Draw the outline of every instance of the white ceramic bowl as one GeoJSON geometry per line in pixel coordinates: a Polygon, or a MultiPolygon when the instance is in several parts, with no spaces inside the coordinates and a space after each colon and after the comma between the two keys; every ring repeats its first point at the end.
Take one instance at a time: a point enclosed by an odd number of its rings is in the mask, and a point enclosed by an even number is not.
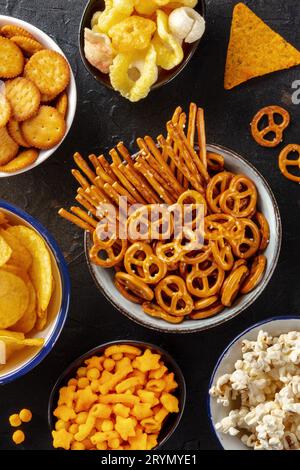
{"type": "MultiPolygon", "coordinates": [[[[274,336],[278,336],[293,331],[300,331],[300,317],[285,316],[287,317],[277,317],[265,320],[250,327],[235,338],[224,351],[218,361],[211,378],[209,390],[223,374],[234,372],[234,363],[242,357],[241,348],[241,343],[245,338],[252,341],[257,339],[258,334],[260,330],[264,330],[274,336]]],[[[233,437],[219,432],[215,429],[215,424],[219,422],[229,414],[231,408],[226,408],[218,404],[216,398],[208,396],[208,408],[209,418],[213,429],[220,444],[224,450],[250,450],[241,441],[238,436],[233,437]]]]}
{"type": "Polygon", "coordinates": [[[236,302],[231,308],[227,308],[218,315],[202,320],[189,320],[177,325],[170,324],[160,319],[154,318],[149,316],[144,313],[141,306],[133,303],[123,297],[116,288],[113,282],[114,270],[106,270],[95,265],[90,262],[88,254],[91,243],[88,233],[85,236],[85,247],[87,260],[93,279],[100,290],[109,301],[122,313],[132,320],[146,327],[159,331],[171,333],[192,333],[214,327],[231,319],[240,313],[252,304],[263,291],[270,280],[278,261],[281,246],[282,232],[280,215],[277,203],[271,190],[268,184],[259,172],[247,161],[232,151],[220,146],[214,145],[208,145],[208,151],[219,153],[223,155],[225,159],[225,165],[227,169],[237,174],[243,174],[249,177],[256,185],[258,192],[258,205],[259,209],[267,217],[270,227],[270,243],[264,254],[267,258],[267,267],[263,279],[257,287],[250,293],[244,296],[239,297],[236,302]]]}
{"type": "MultiPolygon", "coordinates": [[[[77,101],[77,92],[75,79],[70,65],[69,63],[71,75],[70,83],[67,89],[68,99],[68,109],[66,119],[66,134],[60,143],[55,147],[51,149],[43,151],[40,151],[39,156],[35,163],[19,171],[12,173],[6,173],[0,172],[0,178],[14,176],[26,172],[36,167],[48,159],[57,149],[60,146],[67,135],[72,125],[76,111],[77,101]]],[[[61,48],[45,33],[36,27],[24,21],[8,16],[0,15],[0,27],[6,24],[15,25],[24,28],[34,36],[45,48],[53,50],[61,54],[68,60],[61,48]]]]}
{"type": "Polygon", "coordinates": [[[45,339],[44,347],[40,348],[25,348],[15,353],[9,359],[6,365],[0,366],[0,385],[8,383],[13,381],[29,372],[34,368],[50,353],[59,337],[65,323],[69,307],[70,297],[70,281],[67,266],[62,253],[55,241],[45,228],[35,219],[20,209],[0,199],[0,210],[8,215],[9,220],[16,224],[25,225],[38,233],[44,240],[47,245],[51,259],[53,276],[55,283],[55,287],[48,310],[48,319],[47,324],[44,330],[40,332],[34,331],[25,337],[41,337],[45,339]]]}

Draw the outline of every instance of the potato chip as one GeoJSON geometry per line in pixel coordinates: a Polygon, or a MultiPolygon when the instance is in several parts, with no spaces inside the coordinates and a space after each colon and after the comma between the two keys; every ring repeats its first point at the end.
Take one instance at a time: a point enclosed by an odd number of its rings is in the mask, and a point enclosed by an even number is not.
{"type": "Polygon", "coordinates": [[[0,226],[2,225],[6,225],[8,224],[8,220],[5,214],[0,209],[0,226]]]}
{"type": "Polygon", "coordinates": [[[10,104],[5,95],[0,92],[0,128],[5,127],[9,120],[11,115],[11,108],[10,104]]]}
{"type": "Polygon", "coordinates": [[[0,128],[0,165],[4,165],[14,158],[17,154],[19,149],[19,147],[15,141],[11,138],[8,132],[6,127],[2,128],[0,128]]]}
{"type": "Polygon", "coordinates": [[[52,294],[52,270],[50,254],[44,240],[33,230],[27,227],[19,225],[10,227],[6,230],[20,240],[21,244],[24,245],[31,255],[33,261],[29,273],[37,294],[39,315],[42,315],[42,312],[47,310],[52,294]]]}
{"type": "Polygon", "coordinates": [[[70,70],[69,65],[65,58],[60,54],[51,50],[42,50],[33,55],[26,64],[24,72],[26,77],[33,81],[42,94],[51,95],[57,95],[65,90],[69,83],[70,79],[70,70]]]}
{"type": "Polygon", "coordinates": [[[2,334],[0,331],[0,341],[1,341],[5,344],[6,348],[6,359],[9,359],[13,354],[22,349],[26,347],[36,347],[41,348],[44,344],[44,339],[40,338],[35,339],[19,339],[14,335],[12,336],[9,331],[4,331],[2,334]]]}
{"type": "Polygon", "coordinates": [[[46,311],[38,311],[39,315],[36,320],[35,329],[36,327],[37,331],[43,331],[45,328],[47,324],[48,318],[48,312],[46,311]]]}
{"type": "Polygon", "coordinates": [[[0,235],[0,267],[1,267],[8,262],[11,257],[12,253],[12,249],[11,248],[6,242],[4,238],[0,235]]]}
{"type": "Polygon", "coordinates": [[[156,24],[152,20],[140,17],[136,15],[132,15],[132,16],[113,26],[109,31],[109,35],[111,38],[113,47],[118,51],[125,53],[132,49],[141,50],[147,48],[150,44],[152,36],[156,29],[156,24]]]}
{"type": "Polygon", "coordinates": [[[33,39],[22,35],[12,36],[11,41],[12,41],[20,47],[23,51],[29,55],[32,55],[39,51],[43,50],[44,48],[39,42],[34,39],[33,39]]]}
{"type": "Polygon", "coordinates": [[[11,106],[12,110],[12,115],[13,119],[19,122],[24,121],[30,118],[36,114],[39,108],[41,96],[39,90],[33,82],[23,77],[19,77],[6,83],[5,89],[6,91],[6,96],[11,106]]]}
{"type": "Polygon", "coordinates": [[[156,62],[156,51],[152,45],[145,51],[137,52],[133,54],[127,54],[121,53],[116,56],[110,69],[110,77],[113,88],[121,93],[122,96],[135,103],[149,94],[152,85],[157,81],[158,73],[156,62]]]}
{"type": "Polygon", "coordinates": [[[134,4],[133,0],[105,0],[105,10],[99,15],[98,19],[98,23],[97,25],[100,32],[104,33],[108,33],[111,27],[128,17],[132,14],[134,8],[134,4]]]}
{"type": "Polygon", "coordinates": [[[18,238],[11,233],[4,229],[0,229],[0,235],[6,242],[10,247],[12,249],[12,253],[10,259],[10,264],[14,265],[22,269],[26,272],[28,271],[32,263],[32,259],[30,254],[28,250],[22,244],[18,238]]]}
{"type": "Polygon", "coordinates": [[[27,148],[31,147],[30,146],[26,141],[21,131],[20,124],[16,121],[12,119],[8,122],[7,129],[11,138],[20,146],[27,148]]]}
{"type": "Polygon", "coordinates": [[[16,157],[6,164],[7,165],[0,166],[0,171],[6,173],[13,173],[21,170],[28,167],[34,163],[37,160],[39,153],[36,149],[27,149],[22,152],[16,157]]]}
{"type": "Polygon", "coordinates": [[[11,327],[14,331],[19,332],[26,334],[30,333],[33,329],[35,325],[37,319],[36,302],[36,293],[30,280],[27,285],[29,292],[29,304],[27,309],[24,314],[16,324],[11,327]]]}
{"type": "Polygon", "coordinates": [[[26,285],[22,279],[13,274],[1,269],[0,272],[0,328],[5,329],[13,325],[22,317],[29,305],[29,291],[26,285]]]}
{"type": "Polygon", "coordinates": [[[24,64],[24,58],[22,52],[18,46],[9,39],[0,36],[0,78],[13,78],[21,74],[23,70],[24,64]]]}
{"type": "Polygon", "coordinates": [[[268,26],[243,3],[239,3],[234,8],[230,39],[227,56],[224,85],[225,89],[231,89],[240,84],[250,79],[284,69],[286,69],[300,64],[300,52],[274,31],[268,26]]]}
{"type": "Polygon", "coordinates": [[[157,65],[161,67],[166,70],[170,70],[172,69],[181,63],[184,57],[183,49],[178,41],[170,32],[168,25],[168,16],[161,10],[157,10],[157,32],[154,37],[152,43],[154,45],[157,55],[157,65]]]}

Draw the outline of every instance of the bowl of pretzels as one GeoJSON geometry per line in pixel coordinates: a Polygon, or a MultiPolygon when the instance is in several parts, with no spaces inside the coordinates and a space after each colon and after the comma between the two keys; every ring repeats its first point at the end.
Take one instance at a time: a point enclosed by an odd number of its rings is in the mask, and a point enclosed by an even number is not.
{"type": "Polygon", "coordinates": [[[73,206],[69,212],[63,209],[59,211],[61,216],[85,230],[85,248],[91,275],[102,294],[122,313],[132,320],[146,327],[168,333],[190,333],[214,327],[237,316],[256,300],[270,281],[279,257],[282,233],[279,209],[268,183],[248,161],[234,152],[218,145],[206,144],[204,111],[192,103],[187,114],[179,106],[166,126],[166,133],[155,140],[148,136],[136,139],[140,151],[132,155],[122,142],[110,151],[110,160],[102,156],[90,155],[88,162],[78,153],[73,156],[79,170],[73,170],[73,175],[79,183],[76,200],[83,207],[73,206]]]}

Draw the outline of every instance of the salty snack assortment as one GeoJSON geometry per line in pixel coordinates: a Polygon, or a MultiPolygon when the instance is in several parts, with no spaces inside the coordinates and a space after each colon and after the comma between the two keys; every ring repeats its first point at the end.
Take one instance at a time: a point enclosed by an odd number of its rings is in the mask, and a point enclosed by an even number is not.
{"type": "Polygon", "coordinates": [[[54,447],[69,450],[150,450],[157,446],[160,433],[168,416],[172,413],[179,413],[179,402],[175,392],[178,387],[174,373],[167,368],[160,354],[147,349],[143,350],[135,346],[123,344],[119,345],[115,344],[106,348],[102,356],[94,356],[84,361],[83,366],[78,369],[75,377],[70,379],[66,385],[60,389],[58,402],[54,414],[56,419],[55,428],[52,432],[54,447]]]}
{"type": "Polygon", "coordinates": [[[31,338],[32,331],[42,331],[47,323],[47,310],[51,300],[55,286],[53,282],[51,260],[49,251],[43,239],[32,229],[24,225],[16,225],[10,220],[8,215],[0,210],[0,366],[6,364],[14,353],[26,347],[42,347],[44,343],[43,338],[31,338]]]}
{"type": "Polygon", "coordinates": [[[148,136],[136,140],[141,151],[133,158],[122,142],[110,152],[111,164],[102,156],[89,155],[91,166],[77,153],[74,158],[82,173],[77,170],[71,171],[80,184],[76,199],[85,208],[72,207],[70,213],[62,209],[59,214],[92,234],[93,244],[90,254],[91,262],[103,268],[116,268],[115,285],[124,297],[135,303],[141,304],[145,313],[172,323],[180,323],[186,319],[203,319],[217,314],[234,303],[238,295],[244,295],[253,290],[262,280],[266,266],[266,258],[263,253],[268,245],[270,235],[268,221],[257,209],[257,191],[254,183],[245,176],[226,171],[223,156],[207,153],[203,110],[191,103],[189,117],[178,107],[171,121],[167,123],[167,137],[160,135],[156,142],[148,136]],[[175,232],[176,216],[173,212],[174,203],[181,214],[186,210],[191,214],[191,223],[178,236],[175,232]],[[107,204],[116,208],[119,231],[107,233],[107,204]],[[125,196],[131,213],[123,220],[120,199],[125,196]],[[120,228],[126,228],[125,237],[120,237],[120,228]],[[203,228],[196,226],[202,216],[203,228]],[[154,221],[152,214],[156,208],[158,212],[154,221]],[[199,143],[199,149],[195,143],[196,132],[199,143]],[[139,208],[133,208],[139,202],[139,208]],[[134,232],[139,226],[140,232],[134,232]]]}
{"type": "Polygon", "coordinates": [[[109,74],[112,87],[124,97],[133,102],[139,101],[147,96],[151,88],[157,81],[162,71],[169,71],[177,67],[184,59],[187,45],[198,41],[205,32],[205,20],[194,8],[197,4],[198,0],[179,0],[175,2],[168,0],[153,0],[149,1],[139,0],[105,0],[105,9],[94,14],[90,29],[86,27],[84,35],[84,51],[87,61],[101,72],[105,74],[109,74]]]}
{"type": "Polygon", "coordinates": [[[70,81],[70,70],[67,61],[61,54],[47,49],[35,39],[33,35],[24,29],[13,25],[5,25],[0,28],[0,78],[3,82],[0,88],[0,172],[11,173],[21,170],[31,165],[37,160],[40,150],[46,150],[55,147],[64,137],[66,130],[67,95],[65,91],[70,81]]]}
{"type": "Polygon", "coordinates": [[[297,330],[275,337],[264,331],[260,331],[255,341],[243,340],[241,346],[241,358],[236,363],[233,371],[220,377],[211,389],[210,394],[222,405],[228,409],[229,415],[216,424],[216,428],[219,432],[239,437],[246,446],[255,450],[300,450],[300,379],[299,375],[300,359],[300,334],[297,330]]]}

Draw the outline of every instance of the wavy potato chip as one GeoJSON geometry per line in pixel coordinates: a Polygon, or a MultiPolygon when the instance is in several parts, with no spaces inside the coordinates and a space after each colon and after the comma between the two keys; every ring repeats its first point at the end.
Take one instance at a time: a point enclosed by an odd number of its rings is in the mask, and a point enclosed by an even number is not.
{"type": "Polygon", "coordinates": [[[157,81],[158,73],[156,62],[156,52],[153,46],[152,45],[145,51],[137,52],[133,54],[127,54],[121,53],[116,56],[110,70],[110,76],[112,85],[114,89],[120,92],[122,96],[133,102],[137,102],[141,99],[146,97],[150,91],[152,85],[157,81]]]}
{"type": "Polygon", "coordinates": [[[10,327],[16,323],[24,314],[29,304],[29,291],[24,281],[19,277],[7,271],[1,269],[0,272],[0,328],[5,329],[10,327]]]}
{"type": "Polygon", "coordinates": [[[25,271],[28,271],[32,263],[32,258],[29,252],[15,236],[11,233],[6,230],[0,228],[0,237],[2,237],[10,247],[12,251],[11,257],[9,259],[11,264],[21,268],[25,271]]]}
{"type": "Polygon", "coordinates": [[[27,309],[24,314],[17,323],[12,326],[12,329],[16,332],[20,332],[26,334],[32,331],[35,325],[37,319],[36,302],[36,294],[32,283],[30,280],[27,285],[29,292],[29,304],[27,309]]]}
{"type": "Polygon", "coordinates": [[[105,0],[105,10],[99,15],[98,19],[98,23],[97,25],[99,32],[108,33],[111,27],[128,17],[132,14],[134,8],[134,4],[133,0],[105,0]]]}
{"type": "Polygon", "coordinates": [[[168,25],[168,16],[161,10],[157,10],[157,32],[154,37],[152,43],[154,45],[157,55],[157,65],[161,67],[166,70],[170,70],[172,69],[181,63],[184,57],[184,53],[182,48],[180,44],[174,36],[170,33],[168,25]]]}
{"type": "Polygon", "coordinates": [[[0,267],[1,267],[7,263],[11,257],[12,253],[12,249],[2,236],[0,234],[0,267]]]}
{"type": "Polygon", "coordinates": [[[32,263],[29,272],[31,278],[37,294],[38,304],[38,313],[47,310],[52,294],[52,270],[50,254],[44,240],[33,230],[24,226],[12,226],[7,229],[8,233],[13,235],[20,240],[20,241],[30,253],[32,258],[32,263]]]}

